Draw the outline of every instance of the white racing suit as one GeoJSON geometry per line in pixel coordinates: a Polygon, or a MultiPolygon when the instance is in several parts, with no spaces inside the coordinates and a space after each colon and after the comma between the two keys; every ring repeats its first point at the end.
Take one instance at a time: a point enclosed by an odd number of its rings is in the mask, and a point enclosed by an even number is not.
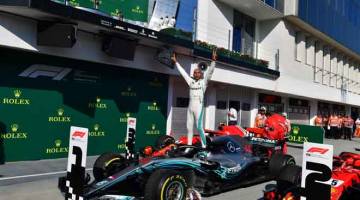
{"type": "Polygon", "coordinates": [[[212,60],[211,64],[205,72],[203,78],[197,81],[188,75],[179,63],[176,63],[176,67],[185,80],[188,85],[190,89],[189,99],[189,106],[187,112],[187,123],[186,123],[188,134],[187,132],[188,145],[192,145],[193,134],[194,134],[193,130],[194,122],[200,135],[201,140],[203,148],[206,148],[206,140],[205,133],[203,127],[204,102],[204,95],[209,81],[214,71],[216,63],[212,60]]]}

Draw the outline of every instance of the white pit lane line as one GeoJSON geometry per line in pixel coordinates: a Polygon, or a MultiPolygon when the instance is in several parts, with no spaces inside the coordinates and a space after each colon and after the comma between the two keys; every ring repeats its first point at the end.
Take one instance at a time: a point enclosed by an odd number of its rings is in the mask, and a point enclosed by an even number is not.
{"type": "MultiPolygon", "coordinates": [[[[0,181],[9,180],[13,180],[23,178],[25,178],[38,177],[52,175],[67,173],[67,171],[59,171],[57,172],[51,172],[47,173],[35,174],[26,175],[18,176],[8,177],[0,178],[0,181]]],[[[90,171],[93,169],[91,168],[88,168],[84,170],[88,171],[90,171]]]]}

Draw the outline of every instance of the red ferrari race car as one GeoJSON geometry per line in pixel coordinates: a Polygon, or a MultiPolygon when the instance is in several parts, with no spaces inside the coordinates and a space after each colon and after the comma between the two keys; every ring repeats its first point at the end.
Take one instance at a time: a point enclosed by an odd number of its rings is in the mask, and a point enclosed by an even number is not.
{"type": "MultiPolygon", "coordinates": [[[[347,152],[343,152],[338,156],[334,156],[333,163],[332,177],[330,181],[331,185],[331,200],[351,200],[360,199],[360,154],[351,153],[347,152]]],[[[301,187],[301,167],[297,166],[292,166],[285,168],[278,178],[276,185],[267,185],[264,192],[264,200],[299,200],[303,190],[301,187]]]]}
{"type": "Polygon", "coordinates": [[[265,126],[262,128],[248,128],[246,129],[250,134],[251,137],[254,142],[259,141],[262,139],[275,142],[275,149],[270,148],[264,149],[261,150],[267,150],[262,153],[267,154],[268,154],[269,158],[274,152],[274,149],[277,153],[282,151],[283,155],[287,153],[287,143],[286,145],[287,133],[291,130],[288,130],[288,128],[286,124],[286,119],[282,116],[278,114],[273,114],[273,115],[267,118],[265,122],[265,126]]]}

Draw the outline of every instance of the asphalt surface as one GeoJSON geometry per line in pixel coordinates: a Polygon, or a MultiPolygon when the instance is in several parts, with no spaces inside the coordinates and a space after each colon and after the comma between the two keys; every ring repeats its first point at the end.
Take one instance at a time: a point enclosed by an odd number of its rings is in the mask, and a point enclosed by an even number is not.
{"type": "MultiPolygon", "coordinates": [[[[64,198],[57,189],[57,177],[65,175],[66,165],[66,159],[57,159],[55,160],[44,160],[38,161],[18,162],[8,163],[4,165],[0,165],[0,200],[63,200],[64,198]]],[[[256,200],[261,199],[263,190],[266,184],[273,183],[269,182],[249,187],[237,189],[217,195],[205,198],[202,199],[207,200],[214,200],[218,199],[227,200],[256,200]]],[[[334,145],[334,154],[336,155],[344,151],[355,152],[355,147],[360,147],[360,139],[354,139],[353,141],[337,140],[325,140],[325,143],[334,145]]],[[[302,159],[302,146],[289,146],[288,151],[289,154],[294,156],[298,165],[301,165],[302,159]]],[[[96,157],[88,157],[88,169],[90,169],[96,157]]]]}

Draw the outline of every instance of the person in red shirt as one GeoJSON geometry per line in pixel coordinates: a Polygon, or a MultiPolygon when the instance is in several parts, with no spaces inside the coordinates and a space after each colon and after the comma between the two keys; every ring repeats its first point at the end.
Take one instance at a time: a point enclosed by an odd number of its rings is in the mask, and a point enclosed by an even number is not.
{"type": "Polygon", "coordinates": [[[344,139],[348,139],[351,140],[353,132],[354,121],[349,115],[347,116],[343,119],[344,135],[344,139]]]}

